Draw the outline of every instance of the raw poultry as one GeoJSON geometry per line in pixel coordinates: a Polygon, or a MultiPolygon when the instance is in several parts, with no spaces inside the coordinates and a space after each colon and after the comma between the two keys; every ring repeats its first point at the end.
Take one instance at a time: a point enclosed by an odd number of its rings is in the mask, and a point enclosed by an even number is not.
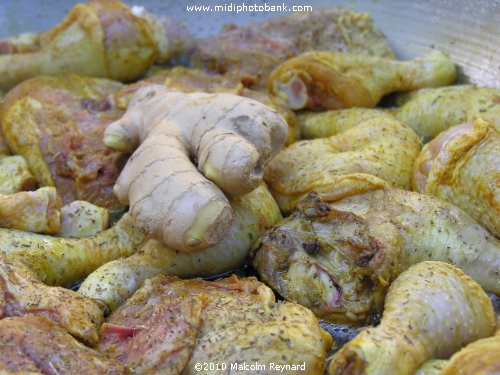
{"type": "Polygon", "coordinates": [[[454,126],[441,133],[431,141],[424,146],[415,162],[413,176],[413,190],[443,199],[463,209],[493,234],[500,238],[500,116],[496,124],[488,123],[479,118],[473,123],[468,123],[454,126]]]}
{"type": "Polygon", "coordinates": [[[49,318],[38,315],[28,314],[21,317],[8,317],[0,320],[0,344],[2,351],[0,358],[0,372],[4,374],[72,374],[78,373],[91,374],[106,374],[113,375],[130,374],[129,370],[117,361],[108,359],[78,341],[63,328],[49,318]]]}
{"type": "Polygon", "coordinates": [[[385,116],[375,116],[370,119],[362,122],[331,137],[300,141],[283,150],[267,164],[264,173],[264,178],[282,211],[290,212],[298,199],[311,191],[316,191],[327,201],[333,201],[351,195],[375,189],[391,187],[410,189],[414,161],[418,154],[421,144],[417,136],[410,128],[396,120],[385,116]]]}
{"type": "Polygon", "coordinates": [[[281,214],[273,198],[264,185],[262,185],[243,197],[230,199],[233,212],[233,222],[227,235],[217,244],[205,250],[197,252],[184,252],[178,251],[155,240],[149,240],[135,253],[126,258],[118,258],[105,264],[97,269],[84,280],[78,290],[82,294],[106,306],[107,311],[113,311],[138,289],[146,279],[162,274],[183,277],[205,277],[212,276],[235,270],[246,264],[250,248],[254,241],[260,237],[266,229],[279,222],[281,214]]]}
{"type": "Polygon", "coordinates": [[[391,285],[385,301],[384,311],[380,324],[361,331],[356,338],[347,344],[333,356],[329,369],[330,375],[351,374],[391,374],[410,375],[428,359],[447,357],[468,343],[492,335],[495,325],[495,316],[491,302],[478,284],[456,267],[440,262],[421,262],[400,275],[391,285]]]}
{"type": "Polygon", "coordinates": [[[155,61],[164,62],[188,52],[193,46],[193,40],[183,25],[165,16],[156,17],[141,8],[132,9],[119,0],[93,0],[75,5],[62,22],[51,30],[38,34],[25,34],[18,37],[13,37],[0,41],[0,90],[8,90],[24,80],[40,75],[52,75],[59,76],[73,73],[93,77],[109,78],[124,81],[140,78],[155,61]]]}
{"type": "Polygon", "coordinates": [[[113,105],[112,94],[123,85],[112,80],[90,78],[72,75],[67,77],[38,77],[25,81],[9,92],[0,109],[0,122],[11,151],[24,157],[39,186],[54,186],[61,200],[61,204],[65,205],[77,199],[83,200],[118,211],[122,207],[113,193],[113,186],[127,155],[106,148],[102,139],[105,127],[124,113],[113,105]]]}
{"type": "Polygon", "coordinates": [[[212,72],[223,73],[229,73],[248,86],[264,87],[271,71],[280,63],[303,52],[317,50],[338,51],[360,53],[394,59],[394,55],[382,33],[374,24],[369,14],[356,12],[349,9],[336,8],[324,9],[315,9],[310,12],[297,12],[290,15],[256,24],[238,27],[234,25],[227,25],[217,35],[199,40],[196,48],[191,59],[191,66],[200,67],[212,72]]]}
{"type": "Polygon", "coordinates": [[[382,307],[387,288],[399,273],[414,264],[427,260],[437,260],[450,263],[462,269],[476,280],[486,291],[500,294],[500,241],[472,219],[462,210],[444,201],[424,195],[402,190],[386,189],[372,191],[346,198],[328,205],[316,195],[311,195],[297,205],[297,211],[271,229],[262,237],[260,246],[254,253],[252,263],[264,281],[286,299],[300,303],[312,309],[318,316],[338,323],[359,324],[374,320],[382,307]]]}
{"type": "MultiPolygon", "coordinates": [[[[437,51],[429,59],[407,64],[396,60],[385,39],[368,15],[345,9],[318,9],[243,27],[226,26],[218,36],[199,39],[196,48],[186,28],[174,20],[111,0],[95,0],[75,6],[62,24],[48,32],[0,40],[0,74],[8,63],[8,71],[0,77],[0,91],[10,87],[25,74],[38,74],[34,67],[56,77],[39,77],[22,82],[6,95],[0,109],[0,166],[5,160],[5,194],[33,195],[36,188],[56,190],[63,202],[60,218],[50,215],[62,228],[51,236],[0,228],[0,346],[10,346],[0,360],[0,374],[7,352],[8,370],[68,373],[213,373],[195,368],[195,363],[238,363],[258,360],[262,366],[304,364],[285,373],[324,374],[332,338],[321,329],[315,315],[351,325],[376,323],[386,302],[381,325],[367,332],[389,331],[394,346],[373,355],[386,373],[417,369],[425,360],[450,355],[468,342],[484,336],[492,323],[491,305],[478,285],[452,266],[420,261],[436,259],[460,266],[486,290],[499,294],[499,241],[455,206],[423,195],[391,189],[372,191],[389,187],[410,188],[412,166],[427,128],[415,124],[428,107],[434,114],[432,131],[463,115],[461,106],[439,97],[440,93],[459,99],[474,121],[478,113],[494,117],[498,107],[497,91],[470,87],[422,90],[397,110],[357,108],[342,111],[298,114],[305,137],[332,137],[310,143],[300,142],[293,101],[288,103],[266,91],[267,76],[288,58],[315,50],[331,51],[346,72],[351,86],[336,98],[319,98],[316,91],[308,105],[375,105],[388,91],[417,88],[413,78],[425,85],[441,85],[454,79],[454,64],[437,51]],[[182,280],[158,273],[183,277],[212,276],[247,264],[251,245],[270,226],[275,224],[253,253],[253,263],[264,281],[286,298],[302,303],[276,302],[270,289],[256,279],[182,280]],[[262,173],[285,179],[282,191],[272,190],[285,214],[290,212],[299,197],[314,189],[326,200],[341,200],[328,205],[316,198],[298,201],[297,211],[283,221],[275,201],[262,183],[262,173]],[[192,198],[208,185],[217,191],[215,209],[202,210],[192,198]],[[349,171],[348,175],[326,175],[324,185],[316,185],[321,169],[349,171]],[[69,72],[135,82],[126,85],[116,81],[65,74],[69,72]],[[116,220],[130,202],[131,211],[106,231],[108,220],[116,220]],[[154,63],[179,64],[188,63],[188,67],[150,67],[154,63]],[[217,207],[222,207],[226,221],[219,226],[217,207]],[[440,314],[426,320],[429,304],[440,314]],[[60,58],[51,66],[42,63],[57,53],[60,58]],[[424,286],[413,268],[400,274],[416,263],[417,274],[425,273],[424,286]],[[307,185],[305,190],[289,190],[290,185],[307,185]],[[58,286],[76,287],[89,274],[76,292],[58,286]],[[58,51],[69,38],[75,42],[58,51]],[[89,348],[96,346],[108,359],[89,348]],[[103,314],[112,313],[102,326],[103,314]],[[78,344],[69,334],[88,345],[78,344]]],[[[333,360],[331,370],[354,369],[349,343],[333,360]]],[[[351,344],[371,347],[365,330],[351,344]]],[[[480,204],[468,203],[471,208],[490,212],[480,204]]],[[[369,355],[360,367],[373,368],[369,355]]],[[[40,216],[23,221],[34,225],[40,216]]]]}
{"type": "Polygon", "coordinates": [[[284,62],[276,67],[269,76],[268,85],[269,91],[287,103],[291,109],[336,109],[358,107],[372,108],[376,106],[384,95],[399,91],[407,92],[425,87],[437,87],[452,84],[456,77],[455,66],[448,57],[438,50],[430,52],[427,57],[410,61],[400,61],[384,58],[367,56],[362,53],[347,53],[328,51],[316,51],[305,53],[284,62]]]}
{"type": "Polygon", "coordinates": [[[224,363],[229,371],[231,363],[260,363],[265,370],[237,371],[246,374],[270,374],[269,366],[271,362],[277,365],[305,364],[305,370],[288,371],[287,374],[323,374],[327,350],[332,343],[330,335],[321,329],[312,313],[299,305],[285,302],[277,303],[271,290],[254,278],[227,278],[212,282],[197,279],[183,280],[173,277],[158,276],[151,279],[106,320],[102,327],[98,349],[109,358],[117,359],[134,370],[136,374],[166,373],[171,374],[206,374],[214,372],[194,367],[198,363],[224,363]]]}

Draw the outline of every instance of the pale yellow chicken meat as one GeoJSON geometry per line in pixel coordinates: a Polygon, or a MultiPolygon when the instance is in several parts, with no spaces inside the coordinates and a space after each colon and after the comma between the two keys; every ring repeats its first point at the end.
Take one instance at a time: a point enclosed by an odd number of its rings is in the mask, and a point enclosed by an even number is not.
{"type": "Polygon", "coordinates": [[[265,166],[264,178],[282,211],[290,212],[298,198],[313,190],[319,193],[325,201],[334,201],[347,196],[374,189],[391,187],[409,189],[411,185],[411,175],[414,161],[418,154],[421,144],[416,134],[408,127],[396,120],[382,116],[370,119],[331,137],[297,142],[282,151],[265,166]]]}
{"type": "Polygon", "coordinates": [[[413,187],[415,191],[438,197],[456,205],[464,210],[497,237],[500,237],[500,127],[479,119],[472,124],[457,125],[441,133],[434,139],[425,145],[415,162],[413,176],[413,187]]]}
{"type": "Polygon", "coordinates": [[[383,315],[379,325],[365,329],[333,356],[329,369],[329,374],[396,374],[400,375],[413,374],[427,359],[446,357],[470,342],[491,335],[495,326],[495,316],[491,302],[486,294],[474,280],[452,265],[439,262],[422,262],[415,265],[399,276],[391,285],[385,301],[383,315]]]}
{"type": "Polygon", "coordinates": [[[105,208],[97,206],[85,201],[74,201],[69,204],[61,208],[61,227],[58,233],[58,236],[68,238],[81,238],[94,236],[94,235],[105,230],[109,227],[110,219],[109,211],[105,208]]]}

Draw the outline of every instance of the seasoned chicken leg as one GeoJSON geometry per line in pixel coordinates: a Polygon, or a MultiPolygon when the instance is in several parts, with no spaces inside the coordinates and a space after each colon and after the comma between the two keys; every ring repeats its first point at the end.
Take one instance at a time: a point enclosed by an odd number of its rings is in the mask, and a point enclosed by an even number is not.
{"type": "Polygon", "coordinates": [[[79,238],[89,237],[105,230],[109,227],[109,211],[105,208],[99,207],[85,201],[74,201],[71,203],[61,208],[61,228],[58,234],[60,237],[79,238]]]}
{"type": "Polygon", "coordinates": [[[393,187],[409,189],[411,185],[411,176],[414,161],[421,147],[418,137],[410,128],[399,122],[386,116],[379,116],[363,122],[332,137],[298,142],[283,150],[266,165],[264,176],[281,210],[285,212],[291,211],[297,199],[311,191],[316,190],[325,201],[334,201],[350,195],[374,189],[393,187]]]}
{"type": "Polygon", "coordinates": [[[367,56],[363,54],[355,54],[322,51],[306,53],[286,61],[277,67],[269,76],[268,87],[270,92],[287,102],[289,107],[293,109],[314,108],[335,109],[357,107],[375,107],[382,97],[387,94],[398,91],[409,91],[427,87],[435,87],[451,84],[455,79],[455,68],[453,64],[445,55],[438,51],[433,51],[425,58],[412,61],[399,61],[367,56]]]}
{"type": "Polygon", "coordinates": [[[35,191],[23,192],[8,195],[0,194],[0,227],[5,228],[23,230],[29,232],[51,234],[55,234],[59,232],[61,225],[61,220],[60,203],[54,187],[44,187],[35,191]]]}
{"type": "Polygon", "coordinates": [[[231,74],[246,85],[264,87],[271,71],[280,63],[303,52],[319,50],[359,53],[386,58],[394,58],[394,54],[390,48],[384,36],[374,23],[368,13],[359,13],[347,8],[320,8],[307,12],[296,12],[257,24],[253,23],[243,26],[227,25],[219,34],[199,40],[197,48],[191,59],[191,65],[204,68],[212,72],[231,74]]]}
{"type": "Polygon", "coordinates": [[[348,109],[332,110],[316,112],[314,111],[302,111],[297,114],[297,119],[300,130],[301,136],[306,139],[323,138],[329,137],[343,132],[363,122],[376,117],[394,118],[392,115],[380,109],[364,108],[350,108],[348,109]]]}
{"type": "Polygon", "coordinates": [[[412,267],[398,277],[390,287],[385,302],[382,320],[378,326],[365,329],[333,356],[328,374],[413,374],[416,369],[428,359],[446,357],[468,343],[492,334],[495,324],[495,316],[491,302],[479,285],[474,280],[452,265],[439,262],[422,262],[412,267]]]}
{"type": "Polygon", "coordinates": [[[173,277],[158,276],[146,281],[142,287],[103,323],[98,349],[110,358],[115,358],[133,369],[135,374],[210,374],[215,372],[205,367],[198,368],[195,364],[219,364],[219,369],[225,373],[260,374],[272,374],[280,372],[270,371],[270,363],[280,366],[295,364],[305,365],[305,368],[286,371],[287,374],[323,374],[327,351],[331,344],[331,336],[321,328],[313,314],[302,306],[290,303],[276,303],[272,291],[254,278],[241,278],[232,277],[211,282],[198,279],[183,280],[173,277]],[[239,371],[231,370],[231,364],[256,363],[265,368],[239,371]]]}
{"type": "Polygon", "coordinates": [[[104,320],[102,308],[95,302],[71,290],[60,287],[51,287],[40,282],[36,275],[23,265],[9,260],[0,252],[0,319],[11,316],[21,316],[25,314],[33,314],[46,316],[64,327],[73,335],[93,345],[98,339],[98,329],[104,320]]]}
{"type": "Polygon", "coordinates": [[[315,195],[311,195],[297,205],[296,212],[275,226],[262,237],[260,247],[253,254],[252,264],[258,271],[264,281],[286,299],[303,304],[313,310],[317,316],[337,323],[360,324],[371,321],[381,310],[385,294],[390,283],[405,269],[416,263],[427,260],[437,260],[450,263],[461,268],[478,282],[486,291],[500,294],[500,241],[472,219],[462,210],[442,200],[409,191],[388,189],[372,191],[349,197],[327,205],[315,195]]]}
{"type": "Polygon", "coordinates": [[[76,73],[81,75],[108,78],[125,81],[139,77],[147,71],[156,58],[158,51],[151,25],[144,18],[134,16],[129,7],[117,0],[94,0],[75,5],[60,25],[36,38],[36,50],[23,53],[0,54],[0,89],[9,89],[24,80],[39,75],[61,75],[76,73]]]}
{"type": "Polygon", "coordinates": [[[87,277],[80,286],[79,293],[106,305],[109,311],[113,311],[131,295],[148,278],[161,274],[183,277],[195,277],[216,275],[242,267],[247,261],[249,250],[253,242],[262,235],[263,231],[275,224],[281,219],[281,214],[273,198],[263,185],[243,197],[231,199],[234,220],[228,233],[223,240],[216,245],[206,250],[194,253],[177,251],[155,240],[150,240],[136,253],[127,258],[118,259],[105,264],[87,277]]]}
{"type": "Polygon", "coordinates": [[[126,374],[130,373],[120,362],[108,359],[76,340],[63,328],[56,324],[46,317],[28,314],[22,317],[11,317],[0,319],[0,345],[2,352],[0,359],[0,373],[5,374],[99,374],[116,375],[126,374]]]}
{"type": "Polygon", "coordinates": [[[492,233],[500,238],[500,117],[498,117],[499,127],[479,119],[472,124],[464,124],[455,126],[440,134],[430,142],[425,145],[415,161],[413,177],[413,186],[415,191],[438,197],[456,205],[464,210],[492,233]]]}
{"type": "Polygon", "coordinates": [[[426,141],[433,138],[450,127],[464,123],[472,123],[479,117],[488,122],[495,124],[500,124],[500,88],[477,87],[470,85],[456,85],[454,86],[424,89],[406,94],[401,94],[397,102],[401,107],[388,111],[398,119],[409,126],[421,137],[426,141]]]}
{"type": "Polygon", "coordinates": [[[100,266],[112,260],[133,254],[144,241],[144,236],[130,222],[127,213],[113,227],[94,236],[83,238],[62,238],[0,228],[0,253],[6,254],[7,259],[26,265],[43,283],[50,285],[60,285],[69,286],[81,280],[100,266]]]}

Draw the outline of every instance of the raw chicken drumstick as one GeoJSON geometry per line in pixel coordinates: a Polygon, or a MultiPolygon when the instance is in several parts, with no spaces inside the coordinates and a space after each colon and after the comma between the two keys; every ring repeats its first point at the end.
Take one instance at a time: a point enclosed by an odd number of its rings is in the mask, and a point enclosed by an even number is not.
{"type": "Polygon", "coordinates": [[[413,374],[416,369],[428,359],[446,357],[470,342],[491,335],[495,326],[495,316],[491,302],[486,294],[474,280],[452,265],[439,262],[422,262],[412,267],[398,277],[391,285],[385,301],[382,319],[378,326],[365,329],[333,356],[329,369],[329,375],[344,374],[413,374]]]}
{"type": "Polygon", "coordinates": [[[88,276],[81,285],[78,291],[83,295],[106,305],[108,311],[113,311],[131,295],[146,279],[160,274],[183,277],[194,277],[211,276],[234,270],[244,265],[247,261],[250,248],[254,241],[261,236],[263,232],[281,219],[281,214],[274,200],[264,185],[259,187],[243,197],[230,199],[234,219],[228,234],[217,244],[205,250],[197,252],[189,252],[177,251],[155,240],[150,240],[136,253],[127,258],[118,259],[105,264],[88,276]]]}
{"type": "Polygon", "coordinates": [[[46,32],[0,41],[0,90],[7,90],[24,80],[40,75],[62,75],[73,73],[91,77],[109,78],[121,81],[128,81],[139,77],[145,73],[156,60],[165,61],[193,47],[192,42],[184,27],[177,22],[165,17],[156,17],[139,8],[130,9],[127,5],[117,0],[94,0],[75,5],[63,21],[56,27],[46,32]]]}
{"type": "Polygon", "coordinates": [[[455,68],[453,64],[445,55],[438,51],[433,51],[426,58],[412,61],[398,61],[357,54],[321,51],[306,53],[286,61],[277,67],[270,75],[268,85],[270,92],[287,102],[289,107],[293,109],[315,108],[334,109],[357,107],[375,107],[382,97],[387,94],[398,91],[409,91],[427,87],[445,86],[452,83],[455,79],[455,68]]]}
{"type": "Polygon", "coordinates": [[[285,120],[274,110],[254,100],[230,94],[185,93],[170,91],[161,85],[152,85],[140,89],[134,96],[124,116],[107,127],[104,136],[104,142],[108,147],[125,152],[134,151],[120,175],[114,191],[121,202],[130,205],[131,220],[147,235],[177,250],[196,251],[205,249],[216,244],[227,234],[232,222],[232,210],[224,193],[230,196],[241,196],[255,189],[262,181],[264,162],[278,152],[286,139],[288,126],[285,120]]]}

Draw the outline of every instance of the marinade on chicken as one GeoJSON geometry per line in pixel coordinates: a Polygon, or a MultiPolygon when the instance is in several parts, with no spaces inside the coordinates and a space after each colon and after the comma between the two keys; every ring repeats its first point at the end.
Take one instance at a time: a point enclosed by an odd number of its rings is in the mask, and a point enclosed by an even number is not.
{"type": "Polygon", "coordinates": [[[125,154],[106,148],[102,140],[105,127],[122,115],[123,111],[115,107],[112,96],[116,90],[121,88],[122,84],[110,80],[82,77],[73,75],[64,77],[39,77],[25,81],[8,93],[0,110],[0,122],[11,151],[24,157],[39,186],[55,186],[63,206],[75,200],[85,200],[97,205],[117,210],[122,207],[113,193],[113,186],[126,159],[125,154]]]}
{"type": "Polygon", "coordinates": [[[5,374],[102,374],[113,375],[130,374],[129,370],[118,361],[106,358],[97,352],[81,343],[74,338],[64,329],[47,317],[36,315],[28,314],[21,317],[8,317],[0,320],[0,345],[2,352],[0,359],[0,373],[5,374]]]}
{"type": "Polygon", "coordinates": [[[464,210],[496,236],[500,238],[500,116],[497,125],[486,122],[479,118],[472,124],[463,124],[454,126],[443,132],[424,146],[415,162],[413,176],[413,187],[415,191],[438,197],[456,205],[464,210]]]}
{"type": "Polygon", "coordinates": [[[139,78],[148,70],[155,61],[162,63],[177,59],[186,54],[194,47],[194,40],[187,30],[186,26],[164,15],[157,16],[149,13],[142,7],[130,7],[118,0],[92,0],[74,6],[60,24],[50,30],[38,34],[32,33],[0,40],[0,89],[9,89],[26,79],[41,75],[61,76],[72,73],[85,76],[107,78],[123,81],[127,81],[139,78]]]}
{"type": "Polygon", "coordinates": [[[74,291],[65,288],[48,286],[41,282],[36,274],[17,261],[12,261],[0,253],[0,322],[7,317],[29,314],[41,315],[51,319],[56,323],[62,326],[70,333],[88,343],[95,344],[98,339],[98,329],[104,320],[102,308],[95,302],[74,291]]]}
{"type": "MultiPolygon", "coordinates": [[[[332,343],[331,336],[322,329],[311,311],[299,305],[286,302],[277,303],[271,290],[254,278],[239,279],[235,276],[210,282],[198,279],[182,280],[175,277],[157,276],[146,281],[140,289],[106,320],[102,327],[98,349],[109,358],[117,359],[134,370],[136,374],[156,373],[183,374],[212,374],[214,369],[196,368],[195,363],[224,363],[228,372],[232,363],[256,362],[265,366],[265,370],[240,371],[245,374],[269,374],[269,363],[280,365],[295,363],[305,364],[305,371],[309,374],[324,374],[327,351],[332,343]]],[[[304,373],[303,369],[286,372],[292,374],[304,373]]]]}
{"type": "Polygon", "coordinates": [[[336,8],[324,9],[318,8],[308,12],[298,12],[285,16],[265,21],[261,23],[238,27],[234,25],[226,25],[219,34],[198,40],[197,47],[191,59],[191,66],[200,67],[212,72],[223,73],[229,73],[248,86],[265,86],[269,74],[280,63],[303,52],[318,50],[337,51],[359,53],[394,59],[394,55],[381,31],[376,27],[369,14],[356,12],[350,9],[336,8]]]}
{"type": "Polygon", "coordinates": [[[358,107],[372,108],[376,106],[384,95],[399,91],[407,92],[425,87],[435,87],[449,85],[455,81],[455,66],[444,54],[438,51],[433,51],[425,58],[408,61],[400,61],[368,56],[364,54],[346,53],[330,51],[313,51],[298,56],[288,60],[277,66],[269,76],[268,87],[271,93],[282,99],[291,109],[336,109],[358,107]]]}
{"type": "Polygon", "coordinates": [[[450,263],[462,269],[476,280],[486,291],[500,294],[500,241],[488,232],[461,209],[439,199],[413,192],[394,189],[383,189],[352,196],[333,203],[327,204],[314,194],[299,202],[295,212],[266,232],[253,254],[252,264],[265,282],[286,299],[303,304],[313,310],[317,316],[337,323],[360,324],[373,321],[381,311],[387,289],[392,281],[405,269],[414,264],[427,260],[436,260],[450,263]]]}
{"type": "Polygon", "coordinates": [[[32,190],[36,187],[36,181],[33,175],[29,169],[26,161],[23,157],[18,155],[12,156],[4,156],[0,155],[0,194],[13,194],[21,191],[32,190]]]}
{"type": "Polygon", "coordinates": [[[399,107],[387,110],[399,120],[411,127],[419,136],[428,141],[452,126],[465,123],[473,123],[477,118],[481,118],[485,121],[495,124],[500,123],[500,89],[492,87],[477,87],[473,85],[454,85],[446,87],[427,88],[404,94],[399,94],[396,103],[399,107]]]}
{"type": "Polygon", "coordinates": [[[330,202],[351,195],[375,189],[391,187],[409,189],[411,185],[411,178],[414,161],[418,154],[421,144],[417,136],[410,128],[396,120],[385,116],[375,116],[329,138],[299,141],[284,149],[265,166],[264,178],[282,211],[290,212],[298,199],[311,191],[317,191],[323,199],[330,202]]]}
{"type": "Polygon", "coordinates": [[[467,344],[481,338],[491,335],[495,326],[495,314],[490,300],[478,284],[459,269],[447,263],[426,261],[416,264],[403,273],[391,284],[385,301],[383,315],[379,325],[362,330],[357,336],[333,356],[329,369],[329,375],[351,374],[356,375],[367,374],[390,374],[411,375],[427,360],[433,358],[445,358],[467,344]]]}
{"type": "Polygon", "coordinates": [[[149,240],[135,253],[126,258],[118,258],[103,265],[89,275],[82,283],[78,291],[82,294],[105,305],[108,311],[113,311],[135,292],[145,280],[159,274],[183,277],[207,277],[231,271],[243,266],[247,261],[250,248],[254,241],[258,239],[266,229],[277,223],[282,217],[278,207],[266,187],[262,185],[250,193],[242,197],[231,199],[231,205],[233,212],[233,223],[228,233],[218,244],[200,252],[186,252],[178,251],[155,240],[149,240]]]}

